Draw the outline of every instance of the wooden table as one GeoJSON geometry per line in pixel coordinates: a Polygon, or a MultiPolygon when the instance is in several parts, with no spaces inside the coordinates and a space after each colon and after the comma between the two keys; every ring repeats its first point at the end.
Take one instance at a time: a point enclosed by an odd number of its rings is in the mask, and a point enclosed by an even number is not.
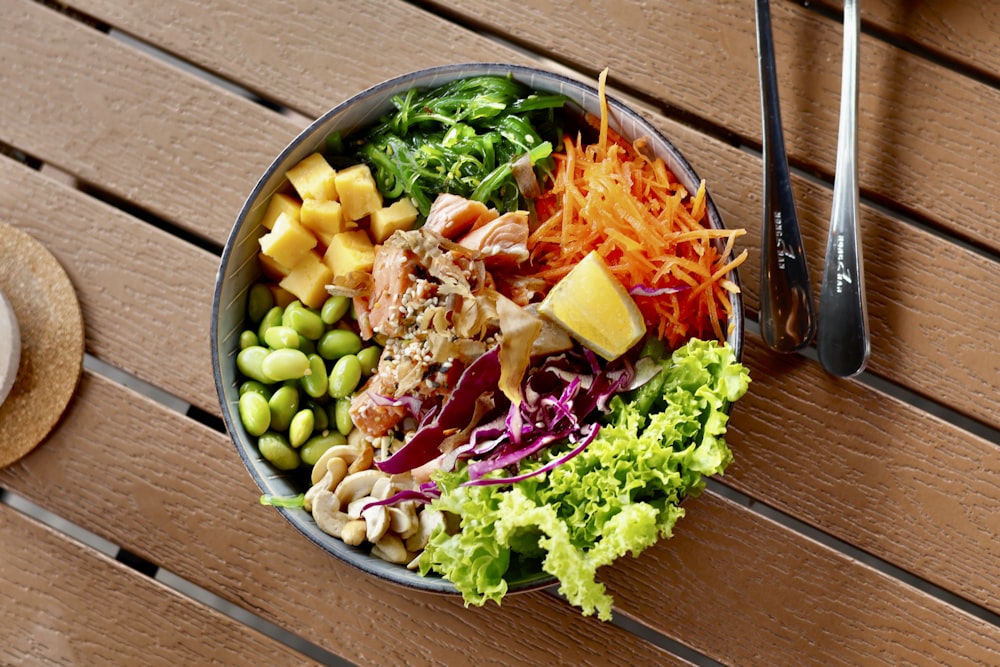
{"type": "MultiPolygon", "coordinates": [[[[28,457],[0,472],[0,664],[120,664],[597,665],[1000,664],[1000,349],[995,328],[1000,307],[1000,11],[994,2],[864,0],[860,74],[860,180],[872,353],[868,372],[850,381],[826,375],[811,352],[787,356],[768,351],[756,334],[762,174],[760,109],[753,2],[574,2],[563,0],[428,2],[131,1],[127,0],[1,1],[0,10],[0,218],[40,240],[62,262],[77,291],[86,323],[86,370],[67,412],[51,436],[28,457]],[[362,88],[415,68],[482,59],[537,64],[590,81],[608,65],[612,93],[635,103],[681,148],[706,180],[729,226],[745,226],[751,258],[741,270],[750,323],[745,356],[754,384],[733,414],[729,439],[736,461],[688,510],[674,537],[601,573],[617,603],[614,623],[583,617],[549,590],[511,596],[501,606],[465,609],[460,600],[387,587],[321,552],[265,506],[222,426],[210,360],[210,304],[221,248],[243,200],[266,165],[308,121],[362,88]]],[[[831,199],[840,89],[841,3],[772,2],[786,141],[814,287],[818,293],[831,199]]]]}

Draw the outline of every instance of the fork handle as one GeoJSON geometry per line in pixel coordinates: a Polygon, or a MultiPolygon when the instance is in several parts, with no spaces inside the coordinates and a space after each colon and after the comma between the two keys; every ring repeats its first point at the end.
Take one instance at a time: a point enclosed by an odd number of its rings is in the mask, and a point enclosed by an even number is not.
{"type": "Polygon", "coordinates": [[[763,127],[764,193],[761,247],[760,308],[760,327],[763,340],[772,349],[779,352],[792,352],[809,345],[816,328],[808,269],[800,233],[783,138],[769,6],[768,0],[756,0],[758,55],[760,72],[763,127]]]}
{"type": "Polygon", "coordinates": [[[821,363],[830,374],[845,377],[856,375],[866,367],[870,352],[870,346],[860,230],[857,151],[858,76],[859,60],[858,56],[860,25],[859,9],[856,0],[845,0],[844,43],[840,119],[832,209],[820,301],[817,353],[821,363]]]}

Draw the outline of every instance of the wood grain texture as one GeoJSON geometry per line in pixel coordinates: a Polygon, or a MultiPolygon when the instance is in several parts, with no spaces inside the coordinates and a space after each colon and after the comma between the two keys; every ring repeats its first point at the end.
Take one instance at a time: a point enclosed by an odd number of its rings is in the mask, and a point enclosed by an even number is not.
{"type": "MultiPolygon", "coordinates": [[[[290,528],[274,510],[256,504],[257,493],[225,437],[182,419],[104,379],[87,374],[76,407],[54,438],[14,467],[0,473],[0,484],[232,601],[248,607],[359,664],[450,664],[462,654],[475,664],[653,664],[664,659],[657,650],[613,627],[577,617],[578,613],[543,593],[510,596],[501,608],[463,609],[459,600],[390,587],[355,572],[320,551],[290,528]],[[87,483],[88,478],[115,476],[114,486],[87,483]]],[[[678,527],[678,539],[660,545],[637,561],[623,559],[605,574],[621,610],[733,664],[752,664],[766,656],[776,664],[800,663],[798,658],[842,652],[847,663],[872,646],[889,646],[888,657],[914,658],[925,646],[941,641],[940,655],[961,659],[987,656],[999,630],[919,595],[897,580],[876,574],[865,566],[710,495],[686,505],[689,514],[678,527]],[[874,622],[890,610],[902,621],[874,622]],[[860,607],[852,622],[846,609],[860,607]],[[861,636],[859,624],[873,623],[861,636]]]]}
{"type": "MultiPolygon", "coordinates": [[[[1000,51],[997,47],[997,36],[1000,32],[1000,6],[989,2],[956,2],[949,0],[865,0],[861,13],[862,23],[890,33],[893,38],[913,44],[935,56],[947,59],[994,78],[1000,76],[1000,51]]],[[[816,4],[828,6],[838,11],[842,10],[844,3],[836,0],[819,0],[816,4]]]]}
{"type": "Polygon", "coordinates": [[[0,29],[0,58],[10,73],[0,100],[0,140],[177,225],[181,228],[219,244],[223,243],[247,194],[275,154],[300,130],[302,125],[120,43],[30,0],[5,1],[0,29]]]}
{"type": "Polygon", "coordinates": [[[176,665],[297,665],[316,664],[301,654],[146,577],[42,525],[0,503],[0,590],[4,603],[0,607],[0,663],[7,665],[137,665],[170,667],[176,665]]]}
{"type": "Polygon", "coordinates": [[[904,665],[948,666],[997,664],[1000,659],[1000,628],[969,615],[805,539],[788,539],[783,528],[709,493],[684,503],[689,515],[679,523],[672,541],[659,543],[637,559],[621,559],[607,576],[609,588],[620,600],[619,608],[675,636],[688,638],[725,665],[904,665]]]}
{"type": "Polygon", "coordinates": [[[209,412],[220,412],[211,369],[209,334],[212,296],[219,258],[186,242],[10,160],[0,158],[0,206],[7,221],[35,238],[59,260],[74,286],[84,318],[87,352],[209,412]]]}
{"type": "Polygon", "coordinates": [[[754,339],[746,358],[753,379],[751,391],[735,408],[728,439],[736,457],[722,481],[828,533],[991,610],[1000,614],[1000,512],[1000,463],[995,445],[884,394],[829,377],[815,364],[771,353],[754,339]]]}
{"type": "Polygon", "coordinates": [[[0,473],[0,484],[117,544],[360,665],[428,665],[437,664],[530,665],[683,664],[664,651],[615,626],[587,618],[546,593],[512,595],[502,605],[465,610],[460,598],[412,592],[370,579],[321,551],[287,524],[275,510],[259,505],[259,494],[227,437],[180,416],[99,376],[85,373],[74,409],[52,437],[28,457],[0,473]],[[114,484],[94,484],[93,479],[115,479],[114,484]]]}

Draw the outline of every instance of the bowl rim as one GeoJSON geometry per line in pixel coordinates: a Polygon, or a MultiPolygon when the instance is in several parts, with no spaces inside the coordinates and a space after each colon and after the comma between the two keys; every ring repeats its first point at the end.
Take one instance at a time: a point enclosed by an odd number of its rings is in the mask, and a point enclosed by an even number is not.
{"type": "MultiPolygon", "coordinates": [[[[270,480],[277,476],[259,458],[253,459],[249,452],[251,445],[238,418],[229,392],[235,389],[223,380],[222,363],[234,363],[235,351],[223,352],[220,335],[220,321],[227,274],[237,241],[253,210],[279,170],[286,170],[289,159],[307,143],[313,150],[320,147],[328,133],[320,130],[331,120],[358,104],[380,98],[385,109],[393,91],[400,92],[415,86],[427,88],[455,79],[488,74],[510,75],[521,81],[539,79],[561,90],[567,89],[584,98],[597,99],[598,91],[595,86],[539,67],[499,62],[470,62],[448,64],[411,71],[385,80],[348,97],[318,117],[296,135],[272,160],[244,201],[227,237],[216,274],[211,313],[210,341],[214,380],[224,423],[229,437],[258,488],[265,495],[273,488],[270,480]]],[[[457,595],[459,590],[450,582],[436,575],[423,576],[400,565],[388,563],[320,531],[311,515],[303,509],[275,506],[279,513],[302,534],[328,554],[379,579],[404,587],[433,593],[457,595]]],[[[613,118],[625,119],[642,129],[657,154],[662,156],[657,143],[672,157],[667,167],[684,183],[699,183],[700,179],[691,164],[661,131],[637,111],[611,95],[606,94],[609,115],[613,118]]],[[[727,339],[733,347],[738,361],[742,358],[745,321],[741,292],[732,300],[733,314],[727,339]]],[[[508,582],[510,593],[540,589],[556,583],[556,579],[546,573],[542,573],[508,582]]],[[[706,213],[712,226],[726,228],[708,188],[706,194],[706,213]]],[[[738,269],[730,270],[729,278],[740,287],[738,269]]],[[[579,106],[575,99],[570,103],[579,106]]]]}

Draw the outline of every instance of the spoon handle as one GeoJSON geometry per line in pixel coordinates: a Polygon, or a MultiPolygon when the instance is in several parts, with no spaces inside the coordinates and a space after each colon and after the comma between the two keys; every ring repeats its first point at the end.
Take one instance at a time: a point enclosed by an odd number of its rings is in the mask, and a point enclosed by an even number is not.
{"type": "Polygon", "coordinates": [[[814,334],[816,326],[807,264],[800,234],[783,138],[769,5],[768,0],[756,0],[757,37],[762,99],[764,180],[763,219],[761,243],[760,324],[762,339],[772,349],[779,352],[792,352],[808,345],[814,334]]]}
{"type": "Polygon", "coordinates": [[[840,119],[832,209],[821,292],[817,345],[820,362],[829,373],[847,378],[861,372],[867,364],[870,348],[862,253],[859,237],[860,222],[858,184],[857,137],[858,86],[860,15],[857,0],[846,0],[844,8],[844,43],[840,119]]]}

